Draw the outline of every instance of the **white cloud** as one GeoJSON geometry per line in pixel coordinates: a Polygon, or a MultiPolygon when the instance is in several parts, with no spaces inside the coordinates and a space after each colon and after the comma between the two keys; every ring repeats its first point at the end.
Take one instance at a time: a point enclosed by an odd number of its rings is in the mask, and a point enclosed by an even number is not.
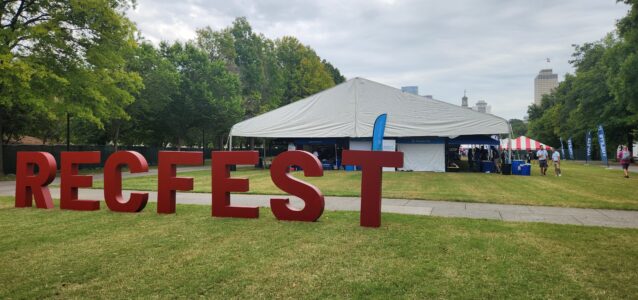
{"type": "Polygon", "coordinates": [[[246,16],[254,30],[274,39],[286,35],[294,35],[340,69],[346,77],[364,77],[397,87],[405,85],[418,85],[422,94],[432,94],[435,98],[458,104],[465,88],[472,104],[482,98],[492,106],[492,113],[508,118],[522,118],[533,99],[533,79],[539,69],[550,67],[561,76],[573,70],[568,63],[573,45],[598,40],[614,29],[615,21],[626,14],[627,7],[612,0],[571,0],[557,1],[545,0],[479,1],[463,0],[439,1],[364,0],[286,1],[267,0],[203,1],[138,0],[136,9],[129,11],[129,16],[135,21],[145,37],[154,42],[193,39],[196,29],[208,26],[219,29],[229,26],[235,17],[246,16]],[[547,56],[553,60],[549,65],[545,61],[547,56]]]}

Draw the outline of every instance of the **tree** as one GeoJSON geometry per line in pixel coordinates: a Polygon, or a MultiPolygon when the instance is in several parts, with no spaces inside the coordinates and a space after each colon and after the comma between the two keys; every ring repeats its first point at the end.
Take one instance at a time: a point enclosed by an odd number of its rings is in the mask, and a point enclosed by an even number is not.
{"type": "MultiPolygon", "coordinates": [[[[543,96],[541,106],[531,106],[528,111],[530,119],[529,130],[532,137],[548,142],[557,142],[560,137],[583,137],[587,131],[595,131],[598,125],[603,125],[606,133],[607,145],[614,145],[628,142],[627,136],[638,124],[637,114],[631,110],[630,103],[613,92],[614,87],[620,80],[617,75],[619,66],[627,54],[620,50],[623,41],[611,34],[600,41],[574,46],[575,50],[571,62],[576,69],[574,76],[569,74],[550,95],[543,96]]],[[[576,144],[585,139],[575,138],[576,144]]]]}
{"type": "MultiPolygon", "coordinates": [[[[11,112],[25,111],[29,113],[0,118],[0,133],[6,136],[5,129],[12,124],[24,124],[30,114],[59,115],[71,112],[75,117],[85,119],[102,127],[104,118],[127,118],[123,108],[134,100],[131,94],[140,88],[140,78],[135,74],[125,70],[124,54],[135,46],[133,35],[135,31],[134,25],[125,17],[124,12],[132,2],[119,0],[87,1],[42,1],[30,0],[13,1],[0,1],[0,114],[7,116],[11,112]]],[[[19,134],[28,128],[14,128],[19,134]]]]}
{"type": "Polygon", "coordinates": [[[212,61],[206,53],[191,43],[182,44],[177,42],[171,45],[164,43],[159,47],[163,56],[174,65],[179,72],[179,84],[176,96],[169,101],[161,114],[165,123],[166,132],[172,137],[171,142],[179,147],[187,142],[187,133],[193,129],[208,130],[216,134],[227,133],[231,125],[239,121],[244,112],[242,106],[240,84],[239,78],[227,70],[223,62],[219,61],[212,61]]]}
{"type": "Polygon", "coordinates": [[[163,114],[170,109],[166,107],[179,96],[180,73],[175,65],[165,57],[150,43],[142,42],[129,63],[130,68],[141,75],[145,87],[136,96],[136,101],[126,109],[131,118],[125,125],[123,129],[123,141],[129,144],[144,144],[158,146],[164,146],[170,138],[168,134],[169,130],[166,118],[163,114]]]}
{"type": "Polygon", "coordinates": [[[523,120],[517,119],[510,119],[509,122],[512,129],[513,137],[525,136],[527,133],[527,125],[523,120]]]}
{"type": "Polygon", "coordinates": [[[282,72],[277,63],[274,43],[262,35],[255,33],[245,17],[235,19],[231,27],[218,31],[214,31],[209,27],[198,30],[197,45],[209,53],[209,57],[213,60],[219,60],[223,62],[228,70],[240,77],[244,107],[246,112],[244,117],[249,118],[279,106],[283,95],[282,72]]]}
{"type": "Polygon", "coordinates": [[[245,112],[242,118],[246,119],[268,111],[318,92],[332,86],[336,83],[345,81],[339,70],[326,61],[321,59],[310,47],[302,45],[295,37],[286,37],[273,41],[260,34],[254,32],[246,18],[241,17],[236,19],[230,27],[215,31],[208,27],[198,30],[196,42],[197,46],[205,51],[211,60],[222,62],[230,73],[238,75],[240,79],[242,104],[245,112]]]}
{"type": "Polygon", "coordinates": [[[325,69],[330,73],[335,84],[339,84],[345,81],[346,79],[340,72],[338,68],[334,67],[331,63],[324,59],[323,58],[322,63],[323,64],[325,69]]]}
{"type": "Polygon", "coordinates": [[[294,37],[286,36],[275,41],[277,49],[277,58],[283,70],[285,91],[282,104],[288,104],[318,92],[335,85],[331,75],[326,69],[321,60],[312,49],[302,44],[294,37]]]}
{"type": "Polygon", "coordinates": [[[619,103],[632,113],[625,121],[627,124],[633,124],[633,130],[626,133],[627,145],[632,145],[638,128],[638,1],[634,0],[617,0],[631,6],[627,15],[617,23],[617,29],[621,42],[611,51],[614,53],[609,55],[617,60],[610,70],[608,83],[612,92],[619,103]]]}

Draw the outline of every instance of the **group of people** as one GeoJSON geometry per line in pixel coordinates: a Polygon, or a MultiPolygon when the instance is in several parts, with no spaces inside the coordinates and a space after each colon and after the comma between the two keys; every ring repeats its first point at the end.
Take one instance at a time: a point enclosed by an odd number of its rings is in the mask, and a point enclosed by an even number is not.
{"type": "Polygon", "coordinates": [[[496,147],[492,146],[488,148],[481,146],[480,148],[478,147],[470,148],[467,150],[467,154],[470,171],[485,172],[482,168],[481,161],[491,161],[494,166],[494,172],[499,173],[501,172],[501,165],[504,158],[504,152],[499,153],[496,147]]]}
{"type": "MultiPolygon", "coordinates": [[[[621,165],[624,172],[624,177],[629,179],[629,167],[631,160],[632,155],[627,146],[620,145],[618,149],[617,154],[617,158],[621,165]]],[[[537,151],[536,155],[538,160],[541,173],[542,176],[546,175],[548,164],[549,155],[547,151],[543,146],[541,149],[537,151]]],[[[558,176],[562,176],[560,167],[561,155],[558,150],[554,150],[551,156],[551,159],[553,163],[555,175],[558,176]]],[[[527,157],[528,164],[531,159],[531,152],[528,152],[527,157]]]]}
{"type": "MultiPolygon", "coordinates": [[[[548,153],[544,146],[541,146],[541,149],[537,151],[536,155],[538,160],[541,173],[541,175],[545,176],[547,171],[549,154],[548,153]]],[[[561,156],[559,150],[554,150],[552,154],[551,159],[553,163],[555,175],[558,176],[562,176],[560,166],[561,156]]],[[[531,158],[528,152],[528,162],[531,158]]]]}

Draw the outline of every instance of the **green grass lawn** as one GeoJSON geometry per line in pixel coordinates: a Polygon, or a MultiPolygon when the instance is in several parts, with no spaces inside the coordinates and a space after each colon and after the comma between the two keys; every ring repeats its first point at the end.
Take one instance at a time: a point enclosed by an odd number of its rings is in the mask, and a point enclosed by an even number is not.
{"type": "Polygon", "coordinates": [[[327,211],[318,223],[277,222],[268,210],[263,210],[260,218],[255,220],[210,218],[210,206],[178,205],[176,215],[156,215],[153,203],[140,214],[113,213],[107,210],[84,212],[14,208],[12,197],[0,198],[0,299],[79,298],[196,298],[368,298],[391,299],[399,297],[416,298],[638,298],[638,230],[479,220],[384,214],[382,228],[376,229],[358,227],[358,213],[327,211]]]}
{"type": "MultiPolygon", "coordinates": [[[[537,164],[533,166],[532,176],[505,176],[497,174],[467,173],[396,172],[386,172],[383,176],[383,196],[389,198],[441,200],[509,204],[542,205],[569,207],[623,209],[638,210],[638,195],[635,191],[638,181],[637,177],[624,179],[620,170],[608,170],[599,166],[586,166],[576,163],[563,162],[563,177],[554,177],[551,167],[547,176],[540,176],[537,164]]],[[[359,196],[361,172],[325,171],[323,177],[303,179],[316,185],[326,196],[359,196]]],[[[273,183],[267,170],[241,170],[232,173],[232,177],[246,177],[250,179],[250,194],[283,194],[273,183]]],[[[123,185],[125,189],[138,190],[157,190],[157,176],[147,176],[125,179],[123,185]]],[[[194,192],[211,192],[211,175],[210,171],[182,172],[178,176],[195,177],[194,192]]],[[[95,187],[102,187],[103,183],[96,180],[95,187]]],[[[296,177],[303,177],[302,172],[294,172],[296,177]]]]}

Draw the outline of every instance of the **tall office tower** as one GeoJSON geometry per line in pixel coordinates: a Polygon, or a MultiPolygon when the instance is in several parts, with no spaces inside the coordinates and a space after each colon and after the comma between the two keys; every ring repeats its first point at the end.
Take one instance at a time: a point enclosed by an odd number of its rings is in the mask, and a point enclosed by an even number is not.
{"type": "Polygon", "coordinates": [[[543,95],[550,94],[552,90],[558,86],[558,75],[553,73],[551,69],[542,69],[536,77],[534,81],[534,104],[540,106],[543,95]]]}
{"type": "Polygon", "coordinates": [[[468,97],[466,95],[466,91],[464,91],[464,96],[462,98],[462,104],[461,106],[465,108],[468,108],[468,97]]]}
{"type": "Polygon", "coordinates": [[[418,86],[403,86],[405,87],[401,87],[402,92],[410,93],[411,94],[418,95],[418,86]]]}

